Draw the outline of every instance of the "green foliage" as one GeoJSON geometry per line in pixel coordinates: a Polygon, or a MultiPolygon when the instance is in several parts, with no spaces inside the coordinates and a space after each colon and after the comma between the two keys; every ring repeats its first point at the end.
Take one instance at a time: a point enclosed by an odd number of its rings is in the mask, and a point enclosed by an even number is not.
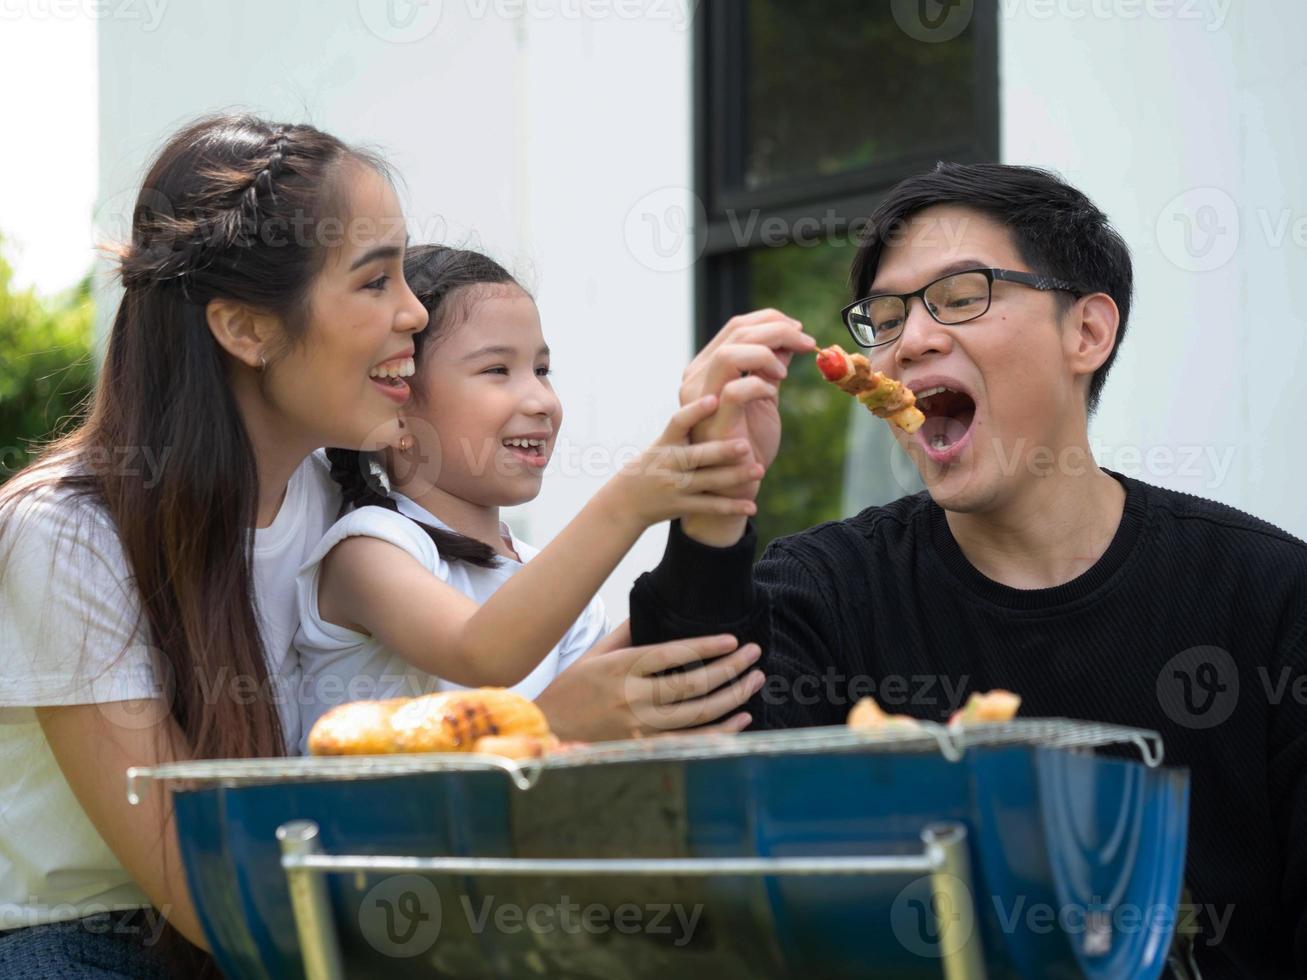
{"type": "Polygon", "coordinates": [[[68,294],[46,301],[30,290],[17,291],[13,288],[11,267],[0,256],[0,483],[25,466],[39,444],[69,429],[94,386],[95,367],[91,353],[93,306],[89,276],[68,294]]]}

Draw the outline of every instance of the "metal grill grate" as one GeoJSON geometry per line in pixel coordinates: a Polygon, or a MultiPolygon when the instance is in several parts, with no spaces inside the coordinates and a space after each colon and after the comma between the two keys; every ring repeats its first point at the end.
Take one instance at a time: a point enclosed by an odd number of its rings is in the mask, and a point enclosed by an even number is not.
{"type": "Polygon", "coordinates": [[[782,755],[821,752],[939,752],[952,762],[960,760],[968,748],[1031,745],[1083,751],[1118,745],[1137,747],[1144,765],[1155,768],[1163,761],[1162,737],[1155,731],[1066,719],[1019,719],[1011,722],[948,726],[925,722],[916,726],[890,725],[875,731],[860,731],[841,726],[724,736],[673,736],[594,744],[536,759],[517,761],[497,756],[468,753],[322,757],[201,761],[128,769],[128,801],[137,804],[145,781],[195,786],[216,784],[233,786],[294,781],[353,780],[442,771],[503,771],[520,790],[530,789],[546,770],[643,761],[688,761],[759,755],[782,755]]]}

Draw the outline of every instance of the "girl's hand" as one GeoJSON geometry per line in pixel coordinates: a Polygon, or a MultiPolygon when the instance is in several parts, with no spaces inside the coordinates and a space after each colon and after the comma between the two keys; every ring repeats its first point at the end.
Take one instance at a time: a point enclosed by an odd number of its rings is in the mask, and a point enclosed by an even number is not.
{"type": "Polygon", "coordinates": [[[624,468],[603,489],[621,519],[636,521],[640,530],[661,521],[690,515],[749,516],[757,511],[751,499],[731,499],[718,493],[762,478],[764,468],[749,458],[750,444],[743,438],[713,440],[690,445],[690,432],[717,410],[719,398],[709,394],[681,408],[673,416],[660,438],[624,468]]]}
{"type": "Polygon", "coordinates": [[[612,648],[612,642],[629,641],[629,631],[622,635],[624,624],[562,672],[536,700],[556,734],[565,741],[593,741],[691,733],[738,733],[753,720],[747,712],[737,712],[723,721],[716,721],[744,704],[764,684],[762,671],[750,668],[761,654],[756,644],[738,648],[732,636],[708,636],[639,647],[612,648]],[[659,676],[663,671],[703,660],[702,664],[681,672],[659,676]]]}

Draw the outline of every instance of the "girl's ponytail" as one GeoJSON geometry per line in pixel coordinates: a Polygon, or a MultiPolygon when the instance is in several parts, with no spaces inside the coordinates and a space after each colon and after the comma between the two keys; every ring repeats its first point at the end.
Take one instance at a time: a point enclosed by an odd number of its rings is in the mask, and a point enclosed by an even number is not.
{"type": "MultiPolygon", "coordinates": [[[[382,467],[374,454],[337,448],[327,449],[331,477],[341,488],[345,508],[360,508],[366,506],[377,506],[399,513],[397,503],[390,495],[382,467]]],[[[445,560],[461,560],[477,566],[491,568],[499,566],[499,558],[494,549],[485,543],[453,531],[435,527],[420,521],[413,521],[427,533],[445,560]]]]}

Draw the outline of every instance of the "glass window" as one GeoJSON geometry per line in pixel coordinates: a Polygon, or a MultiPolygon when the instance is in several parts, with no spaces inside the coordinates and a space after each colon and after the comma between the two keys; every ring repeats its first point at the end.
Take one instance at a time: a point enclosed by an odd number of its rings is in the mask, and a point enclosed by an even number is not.
{"type": "Polygon", "coordinates": [[[749,0],[745,25],[744,186],[752,190],[783,182],[860,170],[907,156],[946,152],[970,144],[976,129],[976,107],[971,94],[976,54],[974,25],[944,44],[911,38],[896,21],[889,3],[870,3],[865,0],[749,0]]]}
{"type": "MultiPolygon", "coordinates": [[[[703,255],[696,270],[700,346],[732,315],[770,305],[798,317],[820,342],[855,349],[838,315],[850,298],[847,287],[857,228],[892,184],[941,160],[972,161],[998,159],[997,9],[991,4],[848,0],[715,0],[696,8],[696,192],[704,207],[703,255]]],[[[761,489],[759,527],[762,543],[921,490],[920,478],[885,423],[823,381],[811,357],[796,361],[780,398],[784,437],[779,455],[761,489]]]]}

